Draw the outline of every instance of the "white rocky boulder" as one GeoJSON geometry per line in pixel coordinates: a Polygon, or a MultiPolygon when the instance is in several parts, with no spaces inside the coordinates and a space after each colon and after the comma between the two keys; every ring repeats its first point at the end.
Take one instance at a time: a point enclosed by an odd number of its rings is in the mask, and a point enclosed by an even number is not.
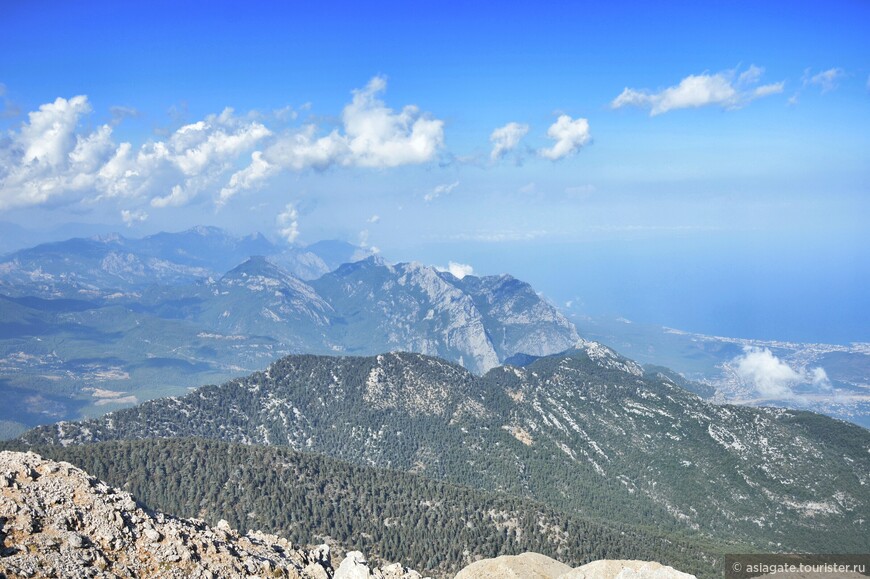
{"type": "Polygon", "coordinates": [[[456,575],[456,579],[695,579],[694,575],[687,574],[656,562],[651,562],[628,560],[600,560],[572,569],[568,566],[549,557],[536,553],[524,553],[516,556],[504,556],[478,561],[466,567],[456,575]]]}
{"type": "Polygon", "coordinates": [[[557,579],[695,579],[694,575],[681,572],[669,566],[664,566],[657,562],[651,562],[632,560],[600,560],[576,568],[557,579]]]}
{"type": "Polygon", "coordinates": [[[528,552],[514,556],[502,556],[490,559],[484,559],[476,562],[464,568],[456,575],[456,579],[494,579],[498,578],[511,579],[554,579],[570,571],[571,567],[539,553],[528,552]]]}

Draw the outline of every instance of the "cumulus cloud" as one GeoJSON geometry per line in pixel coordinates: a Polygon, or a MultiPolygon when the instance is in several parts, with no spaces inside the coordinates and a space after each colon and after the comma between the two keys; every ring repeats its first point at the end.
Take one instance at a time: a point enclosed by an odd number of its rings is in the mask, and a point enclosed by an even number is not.
{"type": "Polygon", "coordinates": [[[495,129],[490,136],[490,141],[493,146],[491,153],[491,159],[495,161],[502,158],[517,147],[521,139],[529,132],[529,125],[511,122],[502,127],[495,129]]]}
{"type": "Polygon", "coordinates": [[[648,108],[652,117],[672,110],[710,106],[719,106],[727,110],[737,109],[758,98],[783,92],[784,82],[758,85],[763,74],[763,68],[752,65],[746,70],[738,74],[735,69],[712,74],[707,73],[687,76],[679,84],[657,92],[641,89],[626,88],[611,103],[611,107],[615,109],[630,106],[648,108]]]}
{"type": "Polygon", "coordinates": [[[473,274],[473,268],[471,265],[450,261],[447,267],[438,266],[434,267],[437,271],[448,272],[457,278],[462,279],[466,276],[473,274]]]}
{"type": "Polygon", "coordinates": [[[374,224],[378,223],[381,219],[379,215],[375,214],[374,214],[366,221],[369,223],[374,224]]]}
{"type": "Polygon", "coordinates": [[[824,369],[820,367],[809,369],[795,369],[775,355],[768,348],[760,348],[746,347],[743,355],[736,357],[732,362],[737,376],[746,383],[751,385],[763,396],[767,398],[784,399],[794,397],[793,387],[800,384],[811,384],[823,388],[830,388],[830,382],[824,369]]]}
{"type": "Polygon", "coordinates": [[[346,140],[336,129],[324,136],[317,136],[318,129],[316,125],[310,124],[298,131],[285,133],[279,137],[264,151],[265,159],[283,169],[297,171],[309,169],[324,170],[348,156],[348,150],[346,140]]]}
{"type": "Polygon", "coordinates": [[[549,128],[547,134],[549,138],[556,141],[552,147],[539,150],[539,155],[552,160],[558,160],[576,152],[591,140],[588,120],[583,118],[573,119],[569,116],[562,114],[549,128]]]}
{"type": "Polygon", "coordinates": [[[178,129],[164,141],[152,141],[135,148],[130,142],[114,143],[112,125],[105,124],[88,133],[78,130],[82,120],[92,112],[86,96],[80,95],[69,99],[59,98],[31,113],[19,131],[11,134],[10,145],[0,153],[0,209],[41,204],[77,194],[81,197],[96,199],[119,197],[151,197],[151,206],[162,207],[184,204],[219,182],[238,157],[271,133],[263,124],[243,122],[235,118],[231,109],[178,129]]]}
{"type": "Polygon", "coordinates": [[[77,134],[77,127],[81,118],[90,113],[91,108],[86,96],[80,95],[70,99],[58,98],[54,102],[41,105],[38,111],[29,112],[28,119],[17,133],[12,132],[0,152],[0,209],[25,206],[57,201],[73,192],[82,191],[94,187],[97,181],[96,167],[103,163],[112,152],[111,127],[105,124],[90,134],[77,134]]]}
{"type": "Polygon", "coordinates": [[[288,203],[282,212],[277,216],[276,221],[279,227],[279,233],[287,242],[292,244],[297,238],[299,234],[298,219],[298,212],[293,203],[288,203]]]}
{"type": "MultiPolygon", "coordinates": [[[[351,101],[342,112],[340,126],[325,133],[315,124],[283,130],[277,135],[258,119],[264,118],[255,112],[238,118],[232,109],[187,124],[159,139],[139,144],[113,142],[112,126],[137,113],[133,108],[113,107],[113,121],[87,133],[81,130],[82,121],[92,110],[86,95],[57,99],[32,112],[19,130],[0,142],[0,210],[69,199],[145,198],[156,208],[184,205],[206,194],[220,207],[241,192],[262,188],[271,177],[282,171],[322,170],[331,166],[387,168],[430,161],[443,146],[443,122],[409,104],[397,111],[386,106],[379,96],[387,89],[384,77],[374,77],[363,89],[355,90],[351,101]]],[[[296,118],[290,109],[278,111],[271,117],[282,122],[296,118]]]]}
{"type": "Polygon", "coordinates": [[[386,90],[386,80],[380,76],[372,79],[365,88],[353,91],[352,101],[342,111],[342,129],[337,128],[325,135],[320,135],[316,125],[308,125],[300,131],[289,132],[279,137],[264,153],[266,160],[283,168],[299,171],[309,168],[322,170],[334,165],[354,167],[388,168],[431,161],[443,146],[443,122],[423,113],[415,105],[407,105],[399,113],[388,107],[378,96],[386,90]]]}
{"type": "Polygon", "coordinates": [[[447,184],[441,184],[433,188],[433,190],[428,193],[424,194],[424,201],[430,202],[442,195],[447,195],[451,193],[455,188],[459,186],[459,181],[455,181],[455,182],[447,184]]]}
{"type": "Polygon", "coordinates": [[[845,76],[845,70],[836,67],[814,74],[809,68],[805,70],[803,77],[803,82],[804,86],[817,86],[823,94],[836,89],[839,85],[839,81],[845,76]]]}
{"type": "Polygon", "coordinates": [[[372,79],[364,89],[355,90],[352,102],[346,106],[342,115],[346,137],[351,154],[348,162],[355,165],[373,167],[393,167],[401,165],[420,163],[431,160],[443,144],[443,121],[421,114],[418,108],[412,105],[405,106],[401,112],[396,113],[376,97],[386,89],[386,78],[378,76],[372,79]]]}
{"type": "Polygon", "coordinates": [[[127,227],[133,227],[131,226],[138,222],[143,222],[147,220],[148,214],[142,210],[132,210],[125,209],[121,210],[121,219],[127,227]]]}
{"type": "Polygon", "coordinates": [[[222,188],[216,204],[220,207],[224,205],[235,195],[240,191],[255,189],[264,185],[268,178],[276,172],[278,168],[264,159],[262,151],[254,151],[251,156],[251,163],[243,169],[235,173],[231,176],[227,185],[222,188]]]}

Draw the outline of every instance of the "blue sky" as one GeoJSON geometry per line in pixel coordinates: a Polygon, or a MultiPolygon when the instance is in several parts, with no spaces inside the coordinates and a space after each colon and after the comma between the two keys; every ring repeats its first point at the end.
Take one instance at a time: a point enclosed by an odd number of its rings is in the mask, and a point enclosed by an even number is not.
{"type": "Polygon", "coordinates": [[[534,283],[557,302],[576,301],[593,313],[620,313],[705,331],[753,332],[759,336],[865,340],[869,302],[856,287],[867,280],[870,153],[870,4],[863,2],[721,2],[499,3],[410,3],[22,2],[12,0],[0,12],[0,221],[55,235],[71,222],[82,230],[117,230],[132,236],[208,223],[245,233],[256,230],[293,244],[337,237],[378,247],[388,259],[468,263],[479,273],[511,272],[534,283]],[[703,298],[673,303],[672,276],[703,298]],[[832,309],[838,322],[825,325],[822,312],[832,309]]]}

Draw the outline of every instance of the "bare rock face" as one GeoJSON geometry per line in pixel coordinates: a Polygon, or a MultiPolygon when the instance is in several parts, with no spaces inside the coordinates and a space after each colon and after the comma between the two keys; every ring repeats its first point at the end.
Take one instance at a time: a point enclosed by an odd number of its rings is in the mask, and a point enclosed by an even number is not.
{"type": "Polygon", "coordinates": [[[687,574],[655,562],[616,560],[603,560],[594,562],[572,569],[568,566],[543,555],[535,553],[524,553],[517,556],[505,556],[482,560],[468,566],[458,573],[455,579],[482,579],[493,578],[516,579],[695,579],[694,575],[687,574]]]}
{"type": "Polygon", "coordinates": [[[554,579],[570,571],[570,567],[553,559],[538,553],[527,552],[516,556],[503,556],[478,561],[464,568],[456,575],[456,579],[485,579],[492,578],[515,579],[554,579]]]}
{"type": "MultiPolygon", "coordinates": [[[[329,547],[325,545],[309,550],[294,547],[286,539],[256,531],[241,534],[222,520],[213,529],[197,519],[184,520],[158,513],[149,513],[138,506],[130,494],[110,487],[70,464],[45,460],[35,453],[0,452],[0,577],[16,578],[69,577],[92,578],[137,577],[206,579],[248,577],[310,579],[330,579],[335,575],[330,560],[329,547]]],[[[339,569],[353,569],[359,572],[344,577],[375,577],[379,579],[419,579],[420,575],[396,565],[370,570],[362,554],[354,551],[352,560],[343,562],[339,569]]]]}
{"type": "Polygon", "coordinates": [[[558,579],[695,579],[695,576],[678,571],[671,567],[662,565],[657,562],[649,562],[633,560],[600,560],[578,567],[562,576],[558,579]]]}

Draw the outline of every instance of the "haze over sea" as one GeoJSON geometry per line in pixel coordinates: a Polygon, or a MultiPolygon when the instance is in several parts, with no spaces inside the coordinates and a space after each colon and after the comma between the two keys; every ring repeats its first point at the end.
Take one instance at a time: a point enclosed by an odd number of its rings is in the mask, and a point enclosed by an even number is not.
{"type": "Polygon", "coordinates": [[[448,254],[473,265],[476,274],[508,272],[527,281],[554,302],[581,314],[623,317],[635,322],[661,325],[697,333],[753,339],[842,344],[870,341],[866,312],[870,311],[870,250],[866,244],[857,244],[841,239],[771,239],[761,234],[738,237],[705,234],[676,236],[578,242],[511,242],[490,246],[421,247],[402,255],[401,259],[417,259],[441,264],[441,255],[448,254]]]}

